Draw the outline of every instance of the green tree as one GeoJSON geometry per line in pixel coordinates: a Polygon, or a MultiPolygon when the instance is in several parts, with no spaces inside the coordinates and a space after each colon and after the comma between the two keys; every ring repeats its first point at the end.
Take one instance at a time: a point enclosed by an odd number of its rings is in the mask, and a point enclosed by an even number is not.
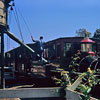
{"type": "Polygon", "coordinates": [[[86,29],[82,28],[81,30],[81,28],[78,30],[76,30],[76,33],[78,37],[91,37],[91,32],[88,32],[86,29]]]}
{"type": "Polygon", "coordinates": [[[97,31],[94,33],[93,39],[94,38],[100,39],[100,28],[95,30],[97,31]]]}

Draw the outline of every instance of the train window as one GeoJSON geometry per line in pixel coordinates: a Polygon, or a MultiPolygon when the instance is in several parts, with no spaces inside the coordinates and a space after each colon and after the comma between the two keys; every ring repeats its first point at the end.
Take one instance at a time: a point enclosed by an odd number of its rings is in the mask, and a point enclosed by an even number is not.
{"type": "Polygon", "coordinates": [[[22,70],[24,70],[24,64],[22,64],[22,70]]]}
{"type": "Polygon", "coordinates": [[[21,56],[23,55],[19,54],[19,58],[23,57],[21,56]]]}
{"type": "Polygon", "coordinates": [[[94,51],[95,53],[96,49],[96,44],[93,44],[92,47],[92,51],[94,51]]]}
{"type": "Polygon", "coordinates": [[[46,49],[44,49],[44,58],[48,58],[48,48],[46,49]]]}
{"type": "Polygon", "coordinates": [[[9,53],[7,53],[7,57],[10,58],[11,58],[11,54],[9,53]]]}
{"type": "Polygon", "coordinates": [[[64,48],[64,56],[66,56],[66,52],[70,50],[71,46],[71,43],[65,43],[64,48]]]}
{"type": "Polygon", "coordinates": [[[57,45],[53,44],[53,48],[55,51],[56,47],[56,46],[57,45]]]}

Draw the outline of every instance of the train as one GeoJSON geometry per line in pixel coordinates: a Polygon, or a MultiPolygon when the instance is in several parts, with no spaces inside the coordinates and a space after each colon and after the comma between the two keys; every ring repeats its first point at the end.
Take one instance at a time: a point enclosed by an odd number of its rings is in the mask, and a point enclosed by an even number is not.
{"type": "MultiPolygon", "coordinates": [[[[82,72],[87,71],[87,68],[90,67],[92,68],[90,69],[98,69],[100,65],[99,62],[99,45],[97,45],[97,42],[88,38],[84,38],[78,37],[79,38],[74,37],[72,38],[67,38],[66,41],[63,39],[59,39],[45,43],[44,46],[44,50],[43,54],[45,59],[47,59],[48,62],[45,63],[40,61],[39,58],[38,56],[37,58],[37,52],[33,53],[32,53],[24,47],[22,46],[16,48],[10,51],[6,52],[6,56],[5,54],[6,60],[6,66],[13,66],[15,70],[16,75],[14,76],[23,76],[27,74],[28,73],[33,73],[38,76],[40,75],[36,74],[36,73],[40,72],[42,73],[41,75],[45,77],[47,73],[45,69],[48,69],[46,68],[45,67],[46,63],[51,63],[60,65],[60,66],[66,70],[68,70],[68,66],[70,65],[72,58],[75,54],[80,53],[80,60],[78,61],[79,65],[79,68],[76,70],[82,72]],[[63,43],[67,42],[66,45],[63,43]],[[70,43],[70,42],[72,42],[71,46],[70,43]],[[62,43],[62,45],[59,44],[62,43]],[[67,48],[68,50],[65,49],[67,48]]],[[[28,44],[28,46],[36,51],[37,51],[37,44],[35,43],[33,44],[28,44]]],[[[57,68],[51,67],[55,69],[57,68]]]]}
{"type": "Polygon", "coordinates": [[[79,38],[73,37],[75,38],[67,38],[67,40],[66,42],[63,38],[61,41],[61,39],[57,41],[53,41],[53,43],[49,42],[47,48],[51,48],[46,51],[48,51],[47,55],[49,56],[48,58],[51,62],[55,63],[59,63],[60,65],[61,66],[65,68],[65,69],[69,69],[68,68],[71,63],[72,57],[75,57],[76,54],[78,54],[80,58],[78,61],[79,66],[77,70],[78,71],[83,72],[87,71],[87,68],[90,67],[91,67],[92,70],[97,69],[99,69],[100,67],[99,68],[100,64],[100,49],[99,42],[95,41],[94,40],[87,37],[85,38],[79,38]],[[55,45],[56,49],[54,51],[54,49],[50,47],[50,45],[54,45],[56,43],[56,46],[55,45]],[[61,46],[62,52],[59,48],[57,52],[57,49],[59,46],[60,48],[61,46]],[[58,44],[60,44],[61,43],[63,44],[61,45],[57,45],[58,44]],[[62,45],[66,45],[63,47],[62,45]],[[68,50],[65,49],[67,48],[68,50]],[[58,52],[60,51],[60,53],[58,52]],[[52,54],[49,54],[50,53],[52,54]],[[59,56],[58,54],[59,53],[59,56]]]}

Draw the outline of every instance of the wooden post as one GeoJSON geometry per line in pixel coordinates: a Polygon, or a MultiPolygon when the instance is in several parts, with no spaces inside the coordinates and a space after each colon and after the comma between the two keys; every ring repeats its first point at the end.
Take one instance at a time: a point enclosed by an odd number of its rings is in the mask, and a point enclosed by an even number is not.
{"type": "MultiPolygon", "coordinates": [[[[85,96],[83,94],[76,91],[70,90],[71,89],[66,89],[66,100],[80,100],[80,96],[85,96]]],[[[97,99],[92,97],[91,96],[89,100],[99,100],[97,99]]]]}
{"type": "Polygon", "coordinates": [[[4,34],[2,30],[0,30],[1,36],[1,88],[5,89],[3,88],[5,88],[5,84],[4,71],[5,62],[4,57],[4,34]]]}
{"type": "Polygon", "coordinates": [[[66,100],[80,100],[80,96],[77,92],[69,90],[70,89],[66,89],[66,100]]]}
{"type": "Polygon", "coordinates": [[[9,3],[12,1],[10,0],[0,0],[0,28],[1,42],[1,58],[0,56],[1,60],[0,62],[2,63],[0,63],[1,71],[1,88],[5,88],[5,84],[4,71],[5,60],[4,55],[4,32],[8,29],[7,24],[8,11],[9,3]]]}

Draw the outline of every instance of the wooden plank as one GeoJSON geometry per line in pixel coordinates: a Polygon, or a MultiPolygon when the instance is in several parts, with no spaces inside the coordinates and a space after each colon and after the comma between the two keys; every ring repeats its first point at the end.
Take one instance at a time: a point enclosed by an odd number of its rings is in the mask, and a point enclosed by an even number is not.
{"type": "MultiPolygon", "coordinates": [[[[47,100],[49,100],[50,97],[51,98],[59,98],[56,100],[59,100],[61,96],[60,94],[61,94],[60,88],[61,89],[60,87],[55,87],[53,88],[32,88],[34,89],[30,88],[32,89],[28,88],[14,89],[0,89],[0,97],[1,99],[0,100],[21,100],[18,98],[27,98],[24,100],[28,100],[28,98],[33,98],[33,100],[43,100],[43,98],[48,98],[47,100]],[[8,99],[5,99],[6,98],[8,99]]],[[[80,95],[84,95],[75,91],[69,90],[71,89],[66,89],[66,100],[80,100],[80,95]]],[[[91,99],[89,100],[98,100],[96,99],[91,97],[91,99]]],[[[53,99],[50,99],[51,100],[53,99]]]]}
{"type": "Polygon", "coordinates": [[[79,85],[82,81],[82,79],[85,75],[83,74],[85,73],[81,74],[75,82],[69,87],[68,88],[68,89],[73,90],[75,90],[79,85]]]}
{"type": "Polygon", "coordinates": [[[82,78],[79,77],[72,85],[73,86],[67,87],[71,90],[75,90],[82,81],[82,78]]]}
{"type": "Polygon", "coordinates": [[[34,89],[30,88],[32,89],[28,88],[16,89],[0,89],[0,98],[43,98],[56,97],[60,97],[60,88],[59,88],[55,87],[57,88],[32,88],[34,89]]]}
{"type": "Polygon", "coordinates": [[[91,97],[90,96],[90,100],[98,100],[98,99],[91,97]]]}
{"type": "MultiPolygon", "coordinates": [[[[80,95],[84,95],[78,92],[74,91],[73,91],[69,89],[66,89],[66,100],[80,100],[80,95]]],[[[91,97],[90,96],[90,100],[98,100],[98,99],[91,97]]]]}
{"type": "Polygon", "coordinates": [[[21,98],[21,100],[67,100],[63,98],[25,98],[27,99],[23,98],[25,99],[21,98]]]}
{"type": "Polygon", "coordinates": [[[22,100],[19,98],[3,98],[5,99],[0,99],[1,100],[22,100]]]}
{"type": "Polygon", "coordinates": [[[66,100],[80,100],[80,95],[75,92],[68,89],[66,89],[66,100]]]}

